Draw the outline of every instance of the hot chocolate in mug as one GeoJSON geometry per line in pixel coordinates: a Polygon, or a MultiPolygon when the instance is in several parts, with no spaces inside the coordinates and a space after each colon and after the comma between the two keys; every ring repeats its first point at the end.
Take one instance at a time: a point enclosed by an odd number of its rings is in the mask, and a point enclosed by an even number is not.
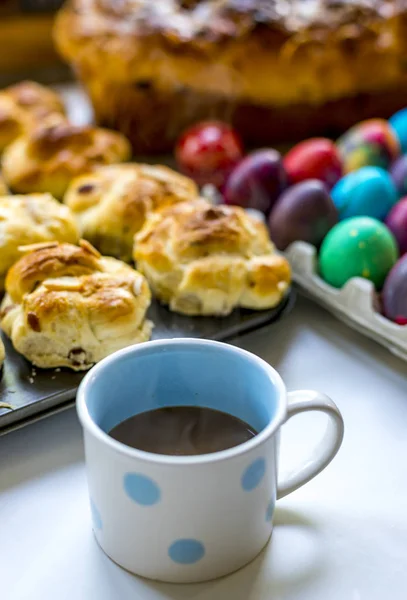
{"type": "Polygon", "coordinates": [[[314,391],[297,391],[288,393],[280,376],[269,364],[249,352],[224,343],[195,339],[176,339],[147,342],[124,349],[104,359],[87,374],[79,388],[76,408],[84,431],[86,461],[94,531],[98,542],[107,555],[127,570],[145,577],[168,582],[199,582],[231,573],[251,561],[267,543],[272,532],[275,502],[307,482],[327,466],[339,449],[343,436],[343,420],[335,404],[324,394],[314,391]],[[136,414],[154,409],[172,406],[199,406],[226,412],[250,425],[258,433],[252,439],[227,450],[197,456],[172,456],[149,453],[129,447],[107,435],[117,424],[136,414]],[[294,473],[282,481],[278,476],[278,463],[280,428],[291,417],[305,411],[322,411],[330,417],[327,432],[317,451],[305,459],[294,473]]]}

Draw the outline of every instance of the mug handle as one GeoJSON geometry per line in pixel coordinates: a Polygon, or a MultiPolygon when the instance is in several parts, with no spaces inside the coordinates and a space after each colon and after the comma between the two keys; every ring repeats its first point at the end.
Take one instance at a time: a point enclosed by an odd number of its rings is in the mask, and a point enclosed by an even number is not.
{"type": "Polygon", "coordinates": [[[343,440],[344,430],[344,423],[338,408],[332,400],[324,394],[316,391],[308,390],[297,390],[299,391],[289,392],[287,396],[288,401],[286,421],[299,413],[311,411],[320,411],[326,413],[330,420],[324,437],[311,456],[303,461],[297,469],[282,480],[278,482],[277,493],[277,499],[283,498],[309,481],[317,475],[332,461],[339,449],[343,440]]]}

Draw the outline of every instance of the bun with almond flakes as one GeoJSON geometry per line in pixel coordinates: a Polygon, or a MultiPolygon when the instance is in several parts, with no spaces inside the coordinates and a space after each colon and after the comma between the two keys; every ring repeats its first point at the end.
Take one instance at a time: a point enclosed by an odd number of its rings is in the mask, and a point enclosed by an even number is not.
{"type": "Polygon", "coordinates": [[[6,294],[1,306],[1,328],[10,338],[14,348],[35,365],[42,368],[67,367],[76,371],[85,370],[113,352],[130,345],[149,340],[152,326],[145,316],[150,303],[150,290],[144,277],[129,266],[115,259],[101,256],[87,241],[81,241],[79,245],[52,243],[35,245],[24,249],[27,253],[9,270],[6,280],[6,294]]]}
{"type": "Polygon", "coordinates": [[[228,314],[236,307],[258,310],[272,308],[279,304],[289,289],[291,276],[289,264],[285,258],[276,253],[264,224],[252,217],[240,207],[223,205],[213,206],[201,198],[195,202],[177,204],[151,215],[142,229],[135,237],[134,258],[138,268],[146,277],[155,296],[173,311],[190,315],[208,315],[223,316],[228,314]]]}

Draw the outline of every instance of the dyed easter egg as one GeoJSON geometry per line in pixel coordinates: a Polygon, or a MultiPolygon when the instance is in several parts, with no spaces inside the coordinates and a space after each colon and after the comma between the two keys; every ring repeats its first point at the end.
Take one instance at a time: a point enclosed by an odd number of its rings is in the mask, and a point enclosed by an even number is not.
{"type": "Polygon", "coordinates": [[[389,123],[395,133],[400,145],[402,153],[407,153],[407,107],[395,113],[389,120],[389,123]]]}
{"type": "Polygon", "coordinates": [[[215,121],[206,121],[195,124],[184,132],[179,139],[176,146],[175,153],[178,166],[183,173],[195,180],[198,185],[211,184],[218,188],[222,187],[230,173],[243,156],[243,148],[241,139],[235,130],[226,123],[215,121]]]}
{"type": "Polygon", "coordinates": [[[267,215],[283,190],[287,187],[287,176],[283,167],[280,153],[272,149],[264,149],[253,152],[243,159],[234,169],[228,178],[224,187],[223,192],[225,203],[259,210],[267,215]]]}
{"type": "Polygon", "coordinates": [[[355,217],[341,222],[334,226],[325,238],[321,246],[319,257],[319,269],[322,277],[328,284],[340,289],[351,277],[361,277],[371,280],[377,289],[381,288],[388,273],[397,260],[398,254],[396,242],[393,235],[384,224],[377,220],[369,217],[355,217]]]}
{"type": "Polygon", "coordinates": [[[388,318],[396,323],[403,325],[407,325],[407,254],[397,261],[386,278],[382,294],[382,298],[383,314],[388,318]]]}
{"type": "Polygon", "coordinates": [[[392,165],[390,169],[390,173],[391,177],[400,196],[404,196],[407,195],[407,155],[403,155],[396,160],[392,165]]]}
{"type": "Polygon", "coordinates": [[[395,237],[399,248],[400,254],[403,254],[407,252],[407,196],[396,203],[387,216],[385,223],[395,237]]]}
{"type": "Polygon", "coordinates": [[[313,179],[299,183],[289,188],[281,195],[270,214],[269,219],[270,236],[278,249],[283,250],[291,243],[298,240],[306,241],[318,247],[325,235],[338,220],[338,214],[326,187],[321,181],[313,179]]]}
{"type": "Polygon", "coordinates": [[[284,159],[284,167],[291,183],[297,183],[309,179],[317,179],[323,182],[330,188],[342,177],[342,162],[337,147],[331,140],[324,138],[312,138],[299,143],[288,152],[284,159]]]}
{"type": "Polygon", "coordinates": [[[387,169],[390,165],[400,154],[400,143],[394,131],[387,121],[380,119],[372,119],[363,121],[353,127],[336,141],[343,164],[344,172],[351,172],[365,166],[376,166],[387,169]]]}
{"type": "Polygon", "coordinates": [[[335,185],[331,192],[332,198],[338,210],[340,219],[344,219],[355,216],[368,216],[383,220],[398,199],[398,194],[394,184],[389,174],[384,170],[378,167],[372,167],[368,166],[347,174],[335,185]]]}

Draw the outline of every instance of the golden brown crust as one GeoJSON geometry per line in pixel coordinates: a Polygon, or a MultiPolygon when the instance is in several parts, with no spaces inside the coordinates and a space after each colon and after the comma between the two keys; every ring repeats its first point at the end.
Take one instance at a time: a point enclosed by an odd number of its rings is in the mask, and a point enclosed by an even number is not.
{"type": "Polygon", "coordinates": [[[288,2],[281,0],[159,0],[153,2],[148,0],[70,0],[61,13],[60,21],[76,26],[69,29],[68,36],[75,40],[105,35],[130,36],[134,35],[157,36],[170,47],[182,45],[208,53],[215,43],[236,41],[255,31],[278,41],[278,34],[288,36],[306,31],[316,39],[345,26],[356,26],[356,33],[361,34],[375,23],[403,13],[405,9],[402,3],[391,0],[385,3],[378,0],[310,0],[306,7],[301,0],[288,2]]]}
{"type": "Polygon", "coordinates": [[[290,269],[286,259],[274,253],[274,248],[269,238],[265,225],[251,217],[242,208],[230,206],[213,206],[203,200],[190,203],[181,203],[153,214],[135,239],[134,258],[140,271],[147,277],[154,294],[174,311],[192,315],[227,315],[237,306],[254,309],[266,309],[277,305],[286,293],[290,283],[290,269]]]}
{"type": "MultiPolygon", "coordinates": [[[[397,90],[407,89],[405,58],[407,49],[406,6],[397,0],[301,0],[290,2],[283,0],[206,0],[187,2],[168,0],[154,1],[74,0],[61,11],[56,24],[55,35],[62,54],[73,66],[88,89],[100,122],[118,127],[130,137],[136,149],[168,149],[182,127],[203,116],[228,118],[234,123],[242,123],[236,114],[243,107],[256,107],[278,113],[282,109],[293,106],[293,112],[300,106],[312,107],[315,115],[323,104],[343,99],[378,95],[393,89],[393,111],[398,106],[397,90]],[[167,108],[174,103],[173,111],[167,108]],[[153,123],[155,115],[159,122],[153,123]]],[[[268,127],[269,142],[273,140],[273,127],[268,127]]],[[[241,132],[250,138],[249,127],[241,132]]],[[[274,120],[278,130],[278,114],[274,120]]]]}
{"type": "Polygon", "coordinates": [[[20,135],[24,134],[53,114],[63,115],[65,112],[64,106],[59,96],[52,90],[31,81],[24,81],[0,91],[0,152],[20,135]]]}
{"type": "Polygon", "coordinates": [[[179,202],[193,200],[198,196],[198,189],[193,181],[166,167],[140,164],[127,164],[102,167],[73,180],[64,197],[64,203],[71,209],[78,223],[82,237],[88,240],[104,254],[111,255],[126,261],[131,261],[134,235],[141,229],[147,216],[153,211],[179,202]]]}
{"type": "Polygon", "coordinates": [[[4,286],[4,279],[8,270],[12,265],[22,254],[21,247],[30,244],[44,242],[48,243],[54,241],[76,243],[79,237],[78,229],[73,216],[68,208],[62,205],[49,194],[34,194],[22,196],[0,196],[0,291],[4,286]]]}
{"type": "Polygon", "coordinates": [[[25,294],[29,294],[46,279],[53,279],[63,277],[79,277],[83,275],[89,275],[100,270],[100,260],[92,253],[79,246],[68,244],[60,244],[58,242],[42,244],[28,246],[29,251],[23,260],[19,260],[10,270],[6,278],[6,289],[13,302],[21,302],[25,294]]]}
{"type": "Polygon", "coordinates": [[[42,125],[37,127],[8,146],[3,155],[3,174],[6,181],[13,190],[21,193],[40,192],[48,191],[58,198],[62,198],[70,182],[73,178],[98,166],[127,160],[130,156],[130,147],[126,138],[120,134],[108,130],[87,126],[75,126],[63,119],[57,118],[50,120],[42,125]]]}
{"type": "Polygon", "coordinates": [[[1,326],[11,339],[15,348],[36,365],[43,368],[64,366],[77,370],[87,369],[109,354],[123,347],[149,339],[152,325],[145,318],[151,297],[147,282],[142,275],[130,267],[115,259],[103,257],[86,242],[81,242],[80,246],[65,244],[41,244],[33,248],[11,268],[6,279],[6,295],[2,303],[1,326]]]}

